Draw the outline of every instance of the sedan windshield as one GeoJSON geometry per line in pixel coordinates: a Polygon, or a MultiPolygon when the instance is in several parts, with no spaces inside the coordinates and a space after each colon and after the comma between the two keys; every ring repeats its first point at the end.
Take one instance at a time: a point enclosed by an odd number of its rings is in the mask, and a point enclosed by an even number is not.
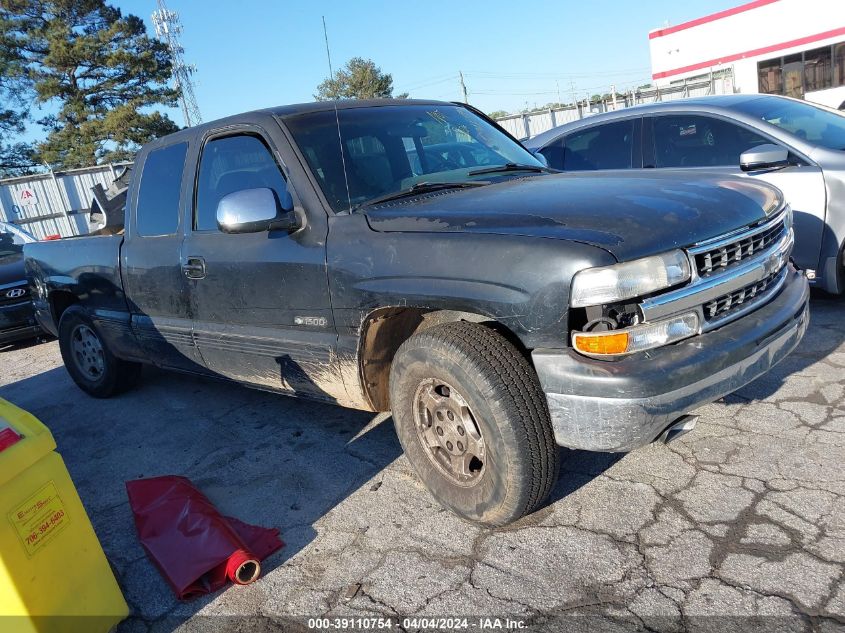
{"type": "Polygon", "coordinates": [[[326,198],[335,211],[344,211],[374,200],[389,198],[393,193],[410,192],[414,185],[425,184],[413,191],[428,191],[432,183],[474,184],[491,178],[536,173],[544,167],[533,155],[494,126],[464,107],[444,104],[350,108],[306,113],[285,118],[285,122],[315,175],[326,198]],[[510,167],[492,172],[485,168],[506,166],[510,167]]]}
{"type": "Polygon", "coordinates": [[[6,232],[0,229],[0,259],[8,257],[22,253],[23,249],[23,240],[10,232],[6,232]]]}
{"type": "Polygon", "coordinates": [[[738,110],[759,118],[815,145],[836,150],[845,150],[845,115],[813,105],[808,103],[774,98],[763,98],[748,101],[736,106],[738,110]]]}

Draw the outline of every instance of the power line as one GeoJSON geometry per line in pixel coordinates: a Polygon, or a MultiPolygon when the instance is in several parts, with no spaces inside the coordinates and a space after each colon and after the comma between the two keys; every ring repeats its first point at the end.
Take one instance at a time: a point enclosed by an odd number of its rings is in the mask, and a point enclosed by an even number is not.
{"type": "Polygon", "coordinates": [[[157,38],[166,44],[171,54],[172,64],[172,75],[175,87],[178,92],[185,126],[189,127],[199,124],[202,120],[194,92],[192,76],[196,71],[196,65],[185,63],[183,55],[184,51],[179,39],[182,27],[177,13],[168,9],[164,0],[157,0],[158,10],[152,13],[152,18],[157,38]]]}
{"type": "Polygon", "coordinates": [[[640,68],[618,69],[611,71],[601,71],[582,73],[548,73],[540,72],[536,73],[530,72],[504,72],[482,71],[465,71],[464,75],[471,76],[490,78],[516,78],[525,77],[566,79],[573,78],[598,77],[604,76],[608,77],[624,75],[639,74],[650,71],[650,67],[638,67],[640,68]]]}
{"type": "MultiPolygon", "coordinates": [[[[463,71],[464,77],[471,76],[481,79],[512,78],[528,77],[560,79],[567,83],[571,78],[582,78],[641,74],[650,72],[650,67],[637,67],[639,68],[618,69],[611,71],[605,71],[582,73],[550,73],[477,71],[463,71]]],[[[411,90],[443,83],[454,80],[457,73],[438,75],[398,84],[395,88],[403,90],[411,90]]]]}
{"type": "Polygon", "coordinates": [[[400,90],[414,90],[433,85],[454,81],[455,75],[454,73],[449,73],[451,74],[438,76],[398,85],[396,88],[400,90]]]}
{"type": "MultiPolygon", "coordinates": [[[[473,94],[486,95],[519,96],[546,95],[554,95],[559,94],[559,86],[556,80],[555,85],[555,89],[551,89],[550,85],[534,88],[518,88],[515,90],[483,89],[473,90],[473,94]]],[[[605,84],[603,83],[588,85],[579,85],[578,88],[583,91],[608,91],[613,84],[624,89],[628,86],[634,86],[643,81],[650,81],[644,76],[640,77],[631,77],[631,81],[617,81],[605,84]]],[[[570,91],[574,92],[574,81],[569,80],[570,91]]]]}
{"type": "Polygon", "coordinates": [[[554,91],[539,91],[517,92],[495,91],[474,90],[472,94],[483,95],[490,95],[513,96],[522,96],[545,95],[553,95],[557,93],[554,91]]]}

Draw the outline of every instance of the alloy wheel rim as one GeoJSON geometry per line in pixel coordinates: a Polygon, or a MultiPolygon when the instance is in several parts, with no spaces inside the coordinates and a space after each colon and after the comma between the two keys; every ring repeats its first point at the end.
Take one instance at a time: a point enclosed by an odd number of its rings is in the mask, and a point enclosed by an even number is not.
{"type": "Polygon", "coordinates": [[[460,486],[467,487],[474,485],[483,475],[487,457],[486,444],[479,425],[465,398],[449,384],[441,380],[427,379],[418,386],[414,399],[414,422],[419,441],[428,459],[450,481],[460,486]]]}
{"type": "Polygon", "coordinates": [[[88,379],[94,381],[98,380],[103,376],[105,369],[105,362],[104,351],[101,341],[91,328],[86,325],[77,325],[71,333],[71,347],[72,357],[77,368],[88,379]]]}

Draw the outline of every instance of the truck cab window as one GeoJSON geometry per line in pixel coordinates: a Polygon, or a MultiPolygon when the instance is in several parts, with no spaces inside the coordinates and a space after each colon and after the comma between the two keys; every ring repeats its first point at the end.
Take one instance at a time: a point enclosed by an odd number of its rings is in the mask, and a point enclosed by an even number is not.
{"type": "Polygon", "coordinates": [[[285,180],[270,150],[260,138],[253,135],[243,134],[212,139],[206,144],[203,150],[200,164],[194,213],[194,229],[200,231],[217,230],[216,211],[220,200],[226,195],[242,190],[258,188],[270,188],[276,193],[277,199],[282,200],[286,189],[285,180]]]}
{"type": "Polygon", "coordinates": [[[655,117],[654,128],[655,161],[657,167],[689,167],[738,166],[741,153],[755,146],[772,142],[764,137],[742,126],[716,118],[698,115],[668,115],[655,117]]]}
{"type": "Polygon", "coordinates": [[[616,169],[630,169],[632,165],[632,157],[634,120],[631,119],[588,128],[582,131],[577,131],[566,137],[563,150],[563,170],[568,171],[616,169]]]}
{"type": "Polygon", "coordinates": [[[144,162],[139,191],[136,212],[136,224],[138,233],[143,236],[175,235],[179,222],[179,207],[181,183],[188,143],[178,143],[150,152],[144,162]]]}

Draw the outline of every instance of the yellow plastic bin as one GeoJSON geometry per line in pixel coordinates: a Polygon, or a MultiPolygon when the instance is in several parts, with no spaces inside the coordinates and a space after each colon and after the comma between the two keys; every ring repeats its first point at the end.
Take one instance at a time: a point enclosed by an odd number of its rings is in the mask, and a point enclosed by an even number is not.
{"type": "Polygon", "coordinates": [[[0,621],[4,633],[49,633],[108,631],[128,615],[128,608],[62,459],[55,451],[56,444],[48,428],[30,414],[0,398],[0,621]]]}

